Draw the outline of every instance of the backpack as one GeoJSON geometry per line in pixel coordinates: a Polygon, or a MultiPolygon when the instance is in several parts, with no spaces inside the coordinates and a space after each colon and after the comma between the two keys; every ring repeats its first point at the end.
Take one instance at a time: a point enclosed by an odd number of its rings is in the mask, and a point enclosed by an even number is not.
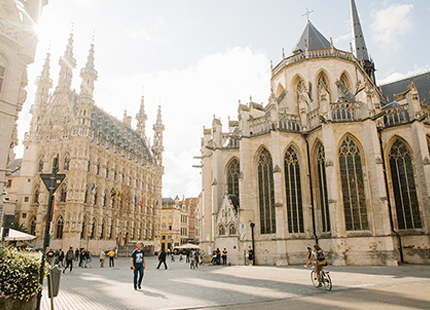
{"type": "Polygon", "coordinates": [[[317,260],[320,261],[325,260],[325,255],[323,251],[324,250],[317,250],[316,257],[317,255],[317,260]]]}
{"type": "Polygon", "coordinates": [[[74,255],[72,250],[69,250],[67,253],[67,257],[66,255],[67,260],[73,260],[74,259],[74,255]]]}

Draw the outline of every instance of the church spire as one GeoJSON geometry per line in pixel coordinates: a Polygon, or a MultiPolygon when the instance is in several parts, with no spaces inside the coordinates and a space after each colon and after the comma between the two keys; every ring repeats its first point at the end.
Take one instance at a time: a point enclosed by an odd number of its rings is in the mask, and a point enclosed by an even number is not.
{"type": "Polygon", "coordinates": [[[95,46],[93,41],[90,46],[89,54],[87,58],[87,62],[84,68],[82,68],[80,72],[80,76],[82,79],[80,91],[80,96],[89,99],[93,100],[94,87],[94,83],[97,79],[98,75],[97,71],[95,70],[94,57],[94,52],[95,54],[94,48],[95,46]]]}
{"type": "Polygon", "coordinates": [[[152,150],[157,164],[160,165],[162,164],[162,154],[164,150],[163,143],[163,132],[165,128],[166,127],[162,124],[161,109],[161,105],[159,105],[158,110],[157,118],[156,122],[153,127],[154,133],[154,143],[152,147],[152,150]]]}
{"type": "Polygon", "coordinates": [[[142,94],[140,108],[138,113],[136,114],[137,126],[136,131],[141,137],[143,141],[145,138],[145,123],[147,119],[147,115],[145,114],[144,107],[144,97],[142,92],[142,94]]]}
{"type": "Polygon", "coordinates": [[[76,66],[76,61],[73,57],[73,28],[69,38],[64,55],[60,57],[59,64],[61,68],[59,76],[59,81],[56,90],[58,92],[68,92],[70,89],[73,74],[73,70],[76,66]]]}
{"type": "Polygon", "coordinates": [[[53,82],[51,78],[50,77],[50,55],[49,51],[46,55],[45,62],[42,70],[41,75],[36,78],[36,83],[35,83],[37,87],[35,98],[35,104],[38,106],[42,106],[46,105],[48,100],[49,94],[49,89],[52,88],[53,82]]]}
{"type": "Polygon", "coordinates": [[[351,19],[353,34],[353,42],[355,50],[355,55],[362,65],[368,76],[375,82],[375,77],[374,73],[375,71],[375,67],[373,61],[369,57],[365,41],[364,36],[361,25],[357,8],[354,0],[350,0],[351,12],[351,19]]]}

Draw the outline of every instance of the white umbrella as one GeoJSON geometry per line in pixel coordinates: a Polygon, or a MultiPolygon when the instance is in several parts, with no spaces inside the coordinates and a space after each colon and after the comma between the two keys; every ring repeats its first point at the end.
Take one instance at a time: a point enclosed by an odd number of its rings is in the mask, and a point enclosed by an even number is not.
{"type": "MultiPolygon", "coordinates": [[[[17,241],[32,240],[36,238],[36,236],[35,236],[18,231],[13,229],[9,229],[9,233],[7,237],[5,237],[5,241],[17,241]]],[[[3,234],[3,227],[1,230],[1,234],[3,234]]]]}
{"type": "Polygon", "coordinates": [[[199,249],[199,246],[189,243],[181,246],[177,246],[174,248],[183,249],[199,249]]]}

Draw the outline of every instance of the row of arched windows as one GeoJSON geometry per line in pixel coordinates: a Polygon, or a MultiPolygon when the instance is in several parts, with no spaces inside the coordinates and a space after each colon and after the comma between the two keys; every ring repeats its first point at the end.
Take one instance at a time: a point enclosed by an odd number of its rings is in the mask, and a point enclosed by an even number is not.
{"type": "MultiPolygon", "coordinates": [[[[237,234],[237,232],[236,228],[234,224],[230,224],[228,228],[228,234],[232,236],[237,234]]],[[[219,236],[224,236],[226,235],[226,231],[225,226],[221,224],[218,229],[218,232],[219,236]]]]}
{"type": "MultiPolygon", "coordinates": [[[[346,136],[341,143],[338,152],[341,191],[346,231],[352,231],[369,230],[368,208],[366,199],[365,180],[363,169],[364,159],[357,142],[350,136],[346,136]]],[[[392,145],[388,156],[398,225],[398,229],[413,229],[422,228],[413,168],[411,152],[404,140],[396,139],[392,145]]],[[[287,221],[289,233],[304,233],[304,227],[303,204],[300,161],[293,147],[289,147],[285,153],[284,160],[284,171],[287,221]]],[[[276,223],[275,200],[272,157],[266,148],[262,148],[257,158],[258,205],[260,230],[260,234],[271,234],[276,233],[276,223]]],[[[319,222],[323,233],[331,232],[329,201],[327,187],[326,163],[324,146],[320,142],[316,148],[316,180],[319,203],[319,222]]],[[[238,159],[233,159],[229,164],[226,171],[227,177],[228,193],[235,195],[239,198],[239,187],[240,165],[238,159]]],[[[220,226],[219,235],[224,229],[220,226]]]]}

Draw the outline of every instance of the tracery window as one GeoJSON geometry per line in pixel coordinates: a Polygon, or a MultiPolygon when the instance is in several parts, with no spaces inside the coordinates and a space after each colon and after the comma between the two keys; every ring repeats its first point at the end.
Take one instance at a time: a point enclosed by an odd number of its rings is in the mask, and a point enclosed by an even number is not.
{"type": "Polygon", "coordinates": [[[86,229],[85,222],[85,218],[84,218],[82,223],[81,230],[81,234],[80,238],[83,239],[85,238],[85,227],[86,229]]]}
{"type": "Polygon", "coordinates": [[[36,234],[36,219],[33,217],[30,223],[30,234],[35,236],[36,234]]]}
{"type": "Polygon", "coordinates": [[[219,228],[219,235],[221,236],[225,235],[225,229],[223,225],[222,224],[219,228]]]}
{"type": "Polygon", "coordinates": [[[56,228],[56,239],[62,239],[63,235],[63,229],[64,223],[63,218],[64,217],[60,216],[57,221],[56,228]]]}
{"type": "Polygon", "coordinates": [[[40,188],[39,184],[35,189],[33,197],[33,203],[38,204],[39,204],[40,188]]]}
{"type": "Polygon", "coordinates": [[[350,88],[350,87],[348,79],[345,74],[342,74],[340,78],[340,83],[347,87],[349,90],[350,88]]]}
{"type": "Polygon", "coordinates": [[[70,166],[70,154],[66,154],[64,161],[64,170],[67,171],[69,170],[70,166]]]}
{"type": "Polygon", "coordinates": [[[43,172],[43,167],[44,161],[43,163],[44,156],[42,155],[39,160],[38,165],[38,172],[43,172]]]}
{"type": "Polygon", "coordinates": [[[399,229],[411,229],[422,228],[418,201],[413,168],[411,155],[409,150],[405,143],[398,139],[394,142],[389,155],[389,159],[395,202],[398,226],[399,229]]]}
{"type": "Polygon", "coordinates": [[[61,189],[60,194],[60,202],[66,202],[67,194],[67,186],[64,184],[61,189]]]}
{"type": "Polygon", "coordinates": [[[360,151],[355,142],[348,136],[343,140],[339,149],[339,158],[340,172],[342,187],[342,194],[345,217],[346,230],[368,230],[368,221],[364,182],[362,167],[363,166],[360,151]]]}
{"type": "Polygon", "coordinates": [[[240,164],[238,160],[234,159],[229,166],[227,172],[228,193],[234,195],[238,198],[239,198],[239,182],[240,168],[240,164]]]}
{"type": "Polygon", "coordinates": [[[318,185],[320,200],[321,214],[322,228],[322,232],[330,232],[331,229],[330,224],[330,218],[328,198],[326,173],[325,166],[325,151],[324,146],[320,143],[317,150],[317,157],[318,179],[318,185]]]}
{"type": "Polygon", "coordinates": [[[286,190],[286,196],[287,212],[289,232],[292,233],[304,233],[303,212],[302,198],[301,189],[300,170],[300,166],[298,160],[297,155],[291,146],[289,147],[285,154],[284,159],[284,167],[286,190]]]}
{"type": "Polygon", "coordinates": [[[233,225],[230,225],[229,230],[229,235],[236,235],[237,231],[236,233],[236,229],[235,225],[231,224],[233,225]]]}
{"type": "Polygon", "coordinates": [[[267,149],[263,148],[259,155],[258,160],[258,182],[259,200],[260,220],[260,224],[261,234],[267,234],[276,233],[275,199],[274,194],[273,167],[273,165],[271,156],[267,149]]]}

